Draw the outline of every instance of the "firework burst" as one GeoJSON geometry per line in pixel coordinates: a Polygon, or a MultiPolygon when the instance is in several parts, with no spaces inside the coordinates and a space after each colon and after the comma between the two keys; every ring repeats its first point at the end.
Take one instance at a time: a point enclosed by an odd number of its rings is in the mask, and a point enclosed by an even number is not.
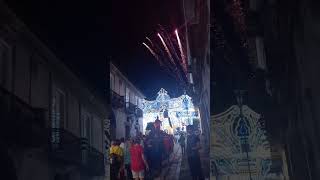
{"type": "Polygon", "coordinates": [[[166,32],[164,28],[160,25],[159,24],[160,27],[158,31],[157,36],[158,41],[156,40],[152,41],[149,37],[145,37],[149,43],[148,44],[144,42],[142,43],[159,63],[163,67],[164,67],[166,71],[176,78],[181,84],[186,85],[187,81],[187,62],[183,47],[184,47],[181,40],[177,29],[176,29],[172,35],[166,32]],[[176,52],[178,51],[179,53],[176,52]]]}
{"type": "Polygon", "coordinates": [[[178,32],[177,28],[175,31],[175,32],[177,39],[179,48],[182,61],[183,66],[185,69],[186,70],[187,66],[186,68],[187,63],[183,49],[182,44],[181,46],[181,42],[178,32]]]}

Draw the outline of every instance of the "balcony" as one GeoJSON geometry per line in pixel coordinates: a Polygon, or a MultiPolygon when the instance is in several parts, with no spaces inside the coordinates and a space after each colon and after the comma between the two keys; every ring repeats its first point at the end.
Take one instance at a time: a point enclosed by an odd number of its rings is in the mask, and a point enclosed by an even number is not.
{"type": "Polygon", "coordinates": [[[2,126],[1,132],[1,136],[6,143],[22,147],[39,147],[45,145],[47,141],[46,140],[45,118],[46,110],[44,109],[39,109],[31,107],[30,105],[24,102],[18,97],[12,93],[1,87],[0,88],[0,114],[2,126]]]}
{"type": "Polygon", "coordinates": [[[143,112],[140,108],[136,107],[136,112],[135,113],[138,118],[143,117],[143,112]]]}
{"type": "Polygon", "coordinates": [[[136,105],[135,105],[130,102],[126,102],[126,112],[129,114],[135,114],[136,109],[136,105]]]}
{"type": "Polygon", "coordinates": [[[117,108],[115,109],[122,108],[123,108],[125,104],[124,98],[125,97],[121,96],[115,92],[111,90],[110,89],[111,93],[110,91],[111,96],[111,100],[112,108],[117,108]]]}
{"type": "Polygon", "coordinates": [[[82,154],[81,165],[81,169],[89,175],[94,176],[101,176],[105,175],[105,170],[104,155],[96,149],[89,145],[88,145],[87,141],[83,141],[82,146],[82,154]]]}
{"type": "Polygon", "coordinates": [[[81,138],[80,138],[68,131],[64,129],[58,128],[51,128],[51,132],[49,132],[49,153],[50,157],[57,161],[67,165],[80,165],[81,163],[81,159],[82,155],[81,148],[82,143],[81,142],[81,138]]]}
{"type": "Polygon", "coordinates": [[[51,128],[49,145],[49,157],[54,161],[61,164],[68,166],[73,166],[78,167],[85,173],[92,176],[100,176],[104,175],[105,171],[104,160],[104,155],[100,152],[94,148],[90,146],[87,139],[78,137],[67,130],[59,128],[51,128]]]}

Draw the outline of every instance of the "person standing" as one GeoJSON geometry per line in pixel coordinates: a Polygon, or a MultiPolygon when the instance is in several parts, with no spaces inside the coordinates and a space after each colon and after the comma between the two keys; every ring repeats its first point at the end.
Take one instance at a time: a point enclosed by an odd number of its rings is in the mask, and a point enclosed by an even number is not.
{"type": "Polygon", "coordinates": [[[132,144],[131,140],[129,138],[125,141],[124,150],[124,163],[126,172],[125,175],[127,180],[131,180],[133,177],[132,178],[131,165],[130,149],[130,148],[132,144]]]}
{"type": "Polygon", "coordinates": [[[198,136],[194,133],[192,124],[191,126],[190,124],[187,129],[188,136],[187,137],[187,157],[191,175],[193,180],[201,180],[203,179],[201,163],[199,151],[201,149],[200,140],[198,136]]]}
{"type": "Polygon", "coordinates": [[[182,133],[179,139],[179,143],[181,147],[182,155],[186,154],[185,153],[185,138],[183,134],[182,133]]]}
{"type": "Polygon", "coordinates": [[[119,140],[115,140],[110,148],[110,153],[109,151],[110,156],[111,168],[111,179],[120,180],[121,178],[121,173],[123,166],[123,151],[121,147],[118,145],[120,145],[120,141],[119,140]]]}
{"type": "Polygon", "coordinates": [[[165,134],[164,132],[160,130],[161,125],[161,121],[157,118],[154,123],[154,129],[151,130],[148,136],[148,145],[150,161],[150,166],[152,175],[150,176],[154,177],[158,177],[161,175],[162,165],[163,158],[165,157],[164,154],[165,151],[164,142],[163,138],[165,134]]]}
{"type": "Polygon", "coordinates": [[[130,148],[131,163],[131,167],[132,175],[135,180],[143,180],[145,176],[145,167],[147,171],[149,168],[148,164],[146,160],[143,152],[144,152],[143,148],[140,143],[140,139],[139,138],[135,138],[133,142],[133,144],[130,148]]]}

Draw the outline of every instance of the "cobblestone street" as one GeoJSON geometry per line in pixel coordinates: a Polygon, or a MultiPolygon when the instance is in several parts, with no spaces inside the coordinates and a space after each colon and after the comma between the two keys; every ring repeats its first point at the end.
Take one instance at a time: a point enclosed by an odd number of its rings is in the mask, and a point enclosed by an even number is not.
{"type": "MultiPolygon", "coordinates": [[[[174,151],[167,162],[163,162],[164,167],[161,174],[161,177],[155,178],[157,180],[187,180],[191,179],[191,175],[189,169],[189,167],[186,155],[182,156],[181,153],[181,149],[179,144],[175,144],[174,149],[174,151]]],[[[201,160],[202,164],[202,168],[205,179],[209,179],[209,168],[208,163],[209,165],[209,159],[206,155],[204,151],[200,151],[201,160]]]]}

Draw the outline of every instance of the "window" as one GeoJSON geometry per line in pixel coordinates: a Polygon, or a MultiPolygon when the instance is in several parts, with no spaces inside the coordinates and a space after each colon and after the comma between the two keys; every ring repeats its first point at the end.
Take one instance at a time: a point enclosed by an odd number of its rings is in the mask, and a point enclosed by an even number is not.
{"type": "Polygon", "coordinates": [[[129,89],[127,87],[126,90],[126,95],[125,99],[126,103],[126,107],[129,107],[130,95],[129,89]]]}
{"type": "Polygon", "coordinates": [[[111,72],[110,77],[110,89],[113,90],[114,90],[114,76],[111,72]]]}
{"type": "Polygon", "coordinates": [[[128,88],[126,88],[126,102],[129,102],[130,98],[130,92],[128,88]]]}
{"type": "Polygon", "coordinates": [[[54,145],[58,145],[60,142],[60,129],[66,128],[65,127],[65,121],[66,117],[65,108],[66,110],[65,103],[65,94],[60,90],[56,89],[53,94],[52,99],[52,107],[51,111],[52,117],[51,115],[52,131],[52,142],[54,145]]]}
{"type": "Polygon", "coordinates": [[[260,68],[264,70],[266,70],[266,67],[265,52],[263,39],[264,38],[258,37],[256,39],[256,43],[257,59],[257,64],[258,68],[260,68]]]}
{"type": "Polygon", "coordinates": [[[138,98],[139,97],[135,96],[135,105],[138,105],[138,98]]]}
{"type": "Polygon", "coordinates": [[[92,142],[92,136],[91,132],[92,133],[91,129],[92,125],[92,120],[91,122],[92,118],[90,117],[91,116],[87,114],[87,115],[84,116],[83,121],[82,136],[87,139],[88,144],[89,146],[92,142]]]}
{"type": "Polygon", "coordinates": [[[52,100],[52,128],[65,128],[65,119],[66,115],[65,110],[65,94],[60,90],[56,90],[53,95],[52,100]]]}
{"type": "Polygon", "coordinates": [[[123,96],[123,87],[124,89],[123,85],[123,82],[120,78],[119,80],[119,95],[123,96]]]}
{"type": "Polygon", "coordinates": [[[5,86],[8,80],[7,74],[8,76],[9,62],[9,49],[7,45],[3,42],[0,39],[0,85],[1,85],[5,86]]]}

